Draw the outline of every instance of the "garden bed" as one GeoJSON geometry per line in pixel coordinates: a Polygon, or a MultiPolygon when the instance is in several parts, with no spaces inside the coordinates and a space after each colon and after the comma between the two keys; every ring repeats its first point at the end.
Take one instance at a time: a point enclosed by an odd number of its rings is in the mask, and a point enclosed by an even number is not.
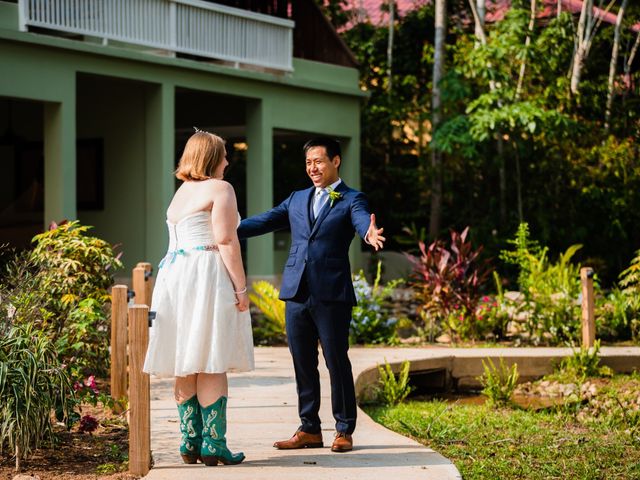
{"type": "MultiPolygon", "coordinates": [[[[103,409],[87,405],[82,407],[83,415],[91,415],[98,420],[98,428],[92,433],[81,433],[76,425],[70,432],[60,425],[55,426],[57,440],[55,445],[39,449],[31,456],[23,461],[21,474],[42,480],[93,480],[98,479],[121,480],[138,478],[126,472],[128,465],[128,429],[122,416],[117,416],[103,409]]],[[[12,480],[16,475],[14,458],[4,455],[0,461],[0,479],[12,480]]]]}

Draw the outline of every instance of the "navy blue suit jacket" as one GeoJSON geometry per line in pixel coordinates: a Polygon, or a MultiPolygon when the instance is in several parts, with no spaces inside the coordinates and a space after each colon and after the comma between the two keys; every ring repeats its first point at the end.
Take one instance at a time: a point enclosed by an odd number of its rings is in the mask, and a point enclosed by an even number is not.
{"type": "Polygon", "coordinates": [[[316,300],[327,302],[345,302],[355,306],[356,300],[351,277],[351,270],[348,255],[348,250],[356,232],[364,239],[370,224],[370,213],[367,199],[363,193],[350,188],[342,181],[335,189],[342,197],[334,201],[331,207],[329,198],[314,224],[310,217],[310,206],[315,187],[293,192],[286,200],[276,207],[266,212],[243,220],[238,229],[238,237],[243,238],[261,235],[269,232],[290,228],[292,244],[284,269],[280,294],[280,300],[289,300],[295,297],[304,274],[308,285],[310,295],[316,300]]]}

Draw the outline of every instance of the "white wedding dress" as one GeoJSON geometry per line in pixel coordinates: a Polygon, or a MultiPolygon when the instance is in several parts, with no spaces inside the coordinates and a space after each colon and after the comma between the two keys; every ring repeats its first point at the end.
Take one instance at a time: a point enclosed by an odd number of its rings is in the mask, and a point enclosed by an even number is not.
{"type": "Polygon", "coordinates": [[[212,227],[211,214],[203,211],[188,216],[175,224],[167,221],[170,242],[167,254],[160,264],[152,298],[151,311],[156,312],[149,334],[149,345],[143,370],[147,373],[161,377],[184,376],[195,373],[215,373],[248,371],[254,368],[253,346],[250,311],[239,312],[236,307],[234,289],[227,270],[217,249],[212,227]]]}

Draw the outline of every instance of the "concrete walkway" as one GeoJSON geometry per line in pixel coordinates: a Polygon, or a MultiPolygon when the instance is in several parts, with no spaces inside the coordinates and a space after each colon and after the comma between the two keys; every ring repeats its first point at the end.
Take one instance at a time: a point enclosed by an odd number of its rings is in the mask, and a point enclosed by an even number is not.
{"type": "MultiPolygon", "coordinates": [[[[183,465],[178,454],[179,432],[177,412],[173,398],[173,380],[151,379],[151,443],[155,466],[145,478],[152,480],[169,479],[235,479],[250,480],[327,479],[338,480],[342,479],[445,480],[461,478],[455,466],[443,456],[420,444],[386,429],[373,421],[360,410],[354,440],[354,451],[337,455],[329,450],[335,428],[331,412],[328,374],[321,359],[322,404],[321,411],[325,448],[288,451],[279,451],[272,447],[273,441],[289,438],[298,427],[297,400],[293,369],[288,349],[279,348],[255,348],[256,368],[252,373],[229,375],[230,384],[228,443],[232,451],[244,451],[247,458],[241,465],[209,467],[201,465],[183,465]]],[[[363,370],[384,361],[385,356],[390,362],[405,358],[424,358],[442,350],[408,349],[375,349],[355,348],[350,351],[355,377],[363,370]]]]}

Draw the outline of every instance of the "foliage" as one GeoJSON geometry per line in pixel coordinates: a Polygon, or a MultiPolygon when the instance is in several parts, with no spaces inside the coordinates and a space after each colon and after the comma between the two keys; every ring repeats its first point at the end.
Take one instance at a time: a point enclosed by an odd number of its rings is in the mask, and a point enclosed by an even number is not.
{"type": "Polygon", "coordinates": [[[639,341],[640,337],[640,250],[638,250],[635,256],[632,260],[629,267],[620,274],[620,286],[625,300],[625,304],[630,317],[625,317],[626,322],[630,326],[633,338],[639,341]]]}
{"type": "Polygon", "coordinates": [[[471,243],[467,238],[469,226],[460,233],[451,230],[451,242],[448,249],[442,241],[435,241],[427,247],[423,242],[419,243],[421,257],[406,254],[414,266],[413,285],[422,304],[421,310],[428,316],[433,316],[442,324],[443,328],[449,331],[458,338],[478,338],[477,309],[481,297],[480,292],[488,276],[489,271],[487,262],[482,262],[479,258],[482,248],[474,250],[471,243]]]}
{"type": "Polygon", "coordinates": [[[61,364],[54,346],[49,338],[32,325],[18,323],[9,327],[4,336],[0,337],[0,448],[6,446],[13,451],[16,458],[16,469],[19,470],[21,461],[47,438],[52,438],[51,411],[56,411],[59,420],[68,419],[73,397],[68,370],[61,364]]]}
{"type": "Polygon", "coordinates": [[[557,373],[562,376],[577,380],[581,383],[588,377],[593,377],[612,376],[612,370],[608,367],[600,365],[599,351],[600,349],[600,340],[596,340],[593,347],[587,348],[581,345],[580,349],[573,349],[573,355],[562,359],[557,373]]]}
{"type": "Polygon", "coordinates": [[[478,329],[482,334],[484,338],[505,339],[507,335],[507,326],[510,320],[510,303],[506,297],[502,285],[502,281],[497,271],[492,271],[496,290],[495,297],[483,296],[478,305],[476,312],[476,316],[478,324],[478,329]]]}
{"type": "Polygon", "coordinates": [[[108,319],[105,313],[103,303],[93,298],[85,298],[78,303],[69,313],[66,327],[56,341],[56,349],[63,357],[68,359],[73,378],[80,378],[87,372],[95,372],[102,376],[108,375],[108,365],[105,361],[109,356],[108,326],[108,319]]]}
{"type": "MultiPolygon", "coordinates": [[[[486,46],[477,40],[468,21],[471,16],[467,2],[448,2],[445,66],[446,73],[439,86],[442,98],[442,122],[435,133],[431,127],[431,110],[434,22],[433,1],[396,18],[391,66],[387,55],[389,28],[387,24],[358,23],[341,33],[360,63],[360,87],[370,95],[362,110],[361,146],[368,165],[363,171],[363,190],[370,192],[371,206],[388,231],[400,232],[405,225],[428,225],[431,198],[430,181],[432,174],[429,158],[432,148],[443,152],[442,232],[474,224],[474,237],[490,257],[496,256],[513,230],[526,219],[553,259],[571,244],[584,244],[578,259],[596,268],[603,286],[610,286],[632,256],[640,236],[640,145],[635,139],[640,137],[639,81],[638,57],[617,86],[610,132],[606,134],[603,123],[613,27],[605,22],[600,26],[582,75],[580,97],[571,97],[567,78],[574,52],[575,19],[568,12],[536,22],[527,44],[529,4],[515,1],[504,19],[485,24],[486,46]]],[[[629,1],[622,30],[621,56],[617,71],[621,73],[636,36],[630,26],[640,21],[640,7],[629,1]]],[[[399,238],[389,238],[387,248],[405,248],[399,238]]],[[[508,271],[504,280],[512,281],[508,271]]]]}
{"type": "Polygon", "coordinates": [[[531,341],[538,343],[545,341],[556,344],[560,342],[575,339],[580,330],[580,305],[578,301],[581,290],[579,275],[580,265],[571,264],[571,259],[582,245],[572,245],[561,255],[556,263],[551,263],[548,258],[548,247],[541,247],[530,239],[528,225],[524,223],[519,226],[516,236],[510,243],[514,246],[514,250],[501,252],[501,259],[518,267],[518,279],[519,289],[525,298],[519,307],[526,314],[528,331],[531,341]]]}
{"type": "Polygon", "coordinates": [[[81,225],[76,221],[62,224],[34,237],[34,249],[11,256],[2,275],[8,301],[14,308],[27,311],[37,309],[37,315],[16,315],[12,323],[28,322],[46,334],[55,343],[58,354],[68,364],[73,366],[75,376],[80,376],[85,369],[104,375],[108,370],[108,350],[109,326],[105,309],[110,299],[108,288],[113,284],[113,270],[122,266],[112,247],[105,241],[85,234],[91,227],[81,225]]]}
{"type": "Polygon", "coordinates": [[[86,234],[93,227],[81,225],[77,220],[59,225],[33,238],[34,247],[31,253],[31,259],[38,268],[38,280],[43,291],[49,292],[47,309],[54,314],[53,321],[49,327],[54,334],[54,338],[61,334],[65,326],[67,316],[80,301],[86,299],[93,299],[103,304],[110,300],[109,289],[113,283],[113,274],[116,269],[122,267],[119,256],[115,254],[112,246],[104,240],[86,234]]]}
{"type": "Polygon", "coordinates": [[[639,312],[634,307],[634,301],[619,288],[614,287],[607,293],[597,297],[596,296],[595,309],[596,335],[600,338],[607,340],[623,340],[631,338],[638,340],[640,333],[640,321],[638,317],[639,312]]]}
{"type": "Polygon", "coordinates": [[[378,260],[376,274],[373,285],[369,285],[362,271],[354,276],[353,283],[357,301],[357,305],[352,309],[352,319],[350,325],[350,344],[393,344],[397,341],[396,328],[397,319],[389,317],[388,300],[395,288],[403,281],[399,279],[391,281],[384,286],[380,285],[382,262],[378,260]]]}
{"type": "Polygon", "coordinates": [[[484,372],[479,379],[483,387],[482,394],[488,397],[488,402],[490,406],[501,407],[507,406],[510,402],[518,380],[519,376],[517,363],[513,363],[510,368],[506,366],[502,357],[500,357],[499,365],[497,368],[491,359],[487,357],[487,362],[482,361],[484,372]]]}
{"type": "Polygon", "coordinates": [[[263,339],[269,342],[275,339],[282,341],[285,337],[285,303],[279,299],[279,290],[270,283],[266,281],[260,281],[252,283],[252,288],[253,292],[248,294],[250,299],[263,315],[263,317],[258,325],[254,328],[257,338],[263,339]]]}
{"type": "Polygon", "coordinates": [[[413,388],[409,384],[409,377],[410,363],[407,361],[403,361],[400,367],[400,370],[396,377],[390,365],[385,359],[385,365],[378,365],[379,378],[378,397],[378,401],[388,406],[392,406],[402,402],[411,392],[413,388]]]}

